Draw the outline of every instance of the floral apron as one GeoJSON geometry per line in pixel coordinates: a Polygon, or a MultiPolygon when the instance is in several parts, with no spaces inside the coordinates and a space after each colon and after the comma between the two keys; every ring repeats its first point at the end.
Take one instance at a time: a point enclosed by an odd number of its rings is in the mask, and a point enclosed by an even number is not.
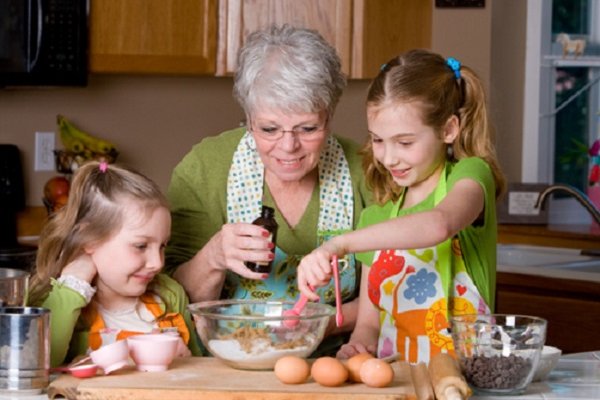
{"type": "MultiPolygon", "coordinates": [[[[88,341],[88,351],[95,350],[104,345],[125,339],[130,336],[141,334],[146,332],[138,332],[107,328],[101,315],[97,310],[93,302],[86,309],[86,317],[91,323],[88,341]]],[[[140,297],[140,301],[144,304],[157,321],[158,326],[157,331],[164,332],[177,331],[186,345],[190,339],[190,334],[184,319],[180,313],[165,313],[152,294],[146,293],[140,297]]]]}
{"type": "MultiPolygon", "coordinates": [[[[380,333],[378,343],[378,357],[385,357],[396,353],[400,354],[400,359],[413,363],[428,362],[433,355],[443,352],[453,354],[454,348],[449,332],[449,316],[454,315],[474,313],[489,313],[489,309],[466,270],[458,237],[454,237],[433,247],[428,248],[404,250],[383,250],[375,253],[368,277],[368,293],[370,300],[380,309],[380,333]]],[[[438,204],[446,195],[446,169],[444,169],[434,193],[434,205],[438,204]]],[[[392,209],[389,219],[396,218],[403,199],[399,199],[392,209]]]]}

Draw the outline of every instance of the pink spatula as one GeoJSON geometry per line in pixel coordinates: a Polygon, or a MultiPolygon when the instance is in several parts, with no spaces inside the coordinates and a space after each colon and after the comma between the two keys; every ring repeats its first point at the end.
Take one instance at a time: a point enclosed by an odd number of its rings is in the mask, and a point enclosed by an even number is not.
{"type": "Polygon", "coordinates": [[[339,272],[338,263],[338,259],[337,255],[333,255],[332,266],[334,282],[335,289],[336,311],[336,326],[339,327],[342,325],[343,321],[342,305],[340,285],[339,272]]]}
{"type": "MultiPolygon", "coordinates": [[[[283,311],[283,316],[299,316],[307,303],[309,299],[305,295],[301,293],[298,301],[294,305],[292,309],[283,311]]],[[[282,324],[287,328],[292,328],[296,327],[299,323],[299,319],[285,319],[282,324]]],[[[309,286],[310,289],[313,290],[312,286],[309,286]]]]}

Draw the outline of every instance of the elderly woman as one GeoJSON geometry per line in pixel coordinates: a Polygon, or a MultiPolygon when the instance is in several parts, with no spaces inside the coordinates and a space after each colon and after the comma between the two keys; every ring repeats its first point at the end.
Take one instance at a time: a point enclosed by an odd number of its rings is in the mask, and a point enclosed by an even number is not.
{"type": "MultiPolygon", "coordinates": [[[[370,192],[366,189],[357,145],[349,140],[330,135],[329,126],[336,106],[346,83],[335,50],[315,31],[284,26],[256,32],[249,36],[239,55],[233,93],[247,115],[247,126],[204,139],[191,150],[174,170],[168,191],[173,217],[172,234],[167,251],[167,266],[173,270],[173,276],[185,287],[192,302],[221,298],[295,300],[299,294],[296,283],[296,268],[301,258],[331,236],[353,229],[361,211],[370,201],[370,192]],[[262,204],[274,208],[279,227],[275,244],[271,242],[267,230],[251,223],[260,213],[262,204]],[[270,262],[274,265],[270,274],[253,272],[245,266],[245,262],[270,262]]],[[[357,307],[354,299],[359,279],[353,256],[342,261],[341,279],[345,321],[341,328],[331,329],[327,333],[350,331],[354,325],[357,307]]],[[[323,301],[334,303],[333,283],[317,291],[323,301]]]]}

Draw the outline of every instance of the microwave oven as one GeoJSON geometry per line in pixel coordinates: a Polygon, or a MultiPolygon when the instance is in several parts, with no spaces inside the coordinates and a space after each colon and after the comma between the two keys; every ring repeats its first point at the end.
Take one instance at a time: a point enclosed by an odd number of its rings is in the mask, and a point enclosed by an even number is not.
{"type": "Polygon", "coordinates": [[[88,28],[89,0],[0,0],[0,87],[15,86],[86,86],[88,70],[88,28]]]}

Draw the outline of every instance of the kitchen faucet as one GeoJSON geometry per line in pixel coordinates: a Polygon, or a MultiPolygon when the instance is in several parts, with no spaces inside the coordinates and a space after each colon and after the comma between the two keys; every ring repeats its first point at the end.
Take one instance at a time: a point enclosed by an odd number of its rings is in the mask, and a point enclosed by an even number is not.
{"type": "Polygon", "coordinates": [[[571,186],[563,184],[555,184],[547,187],[540,193],[536,203],[535,208],[543,209],[547,198],[549,194],[556,191],[565,192],[569,194],[575,198],[590,214],[596,223],[600,224],[600,212],[596,206],[592,202],[589,197],[579,190],[571,186]]]}

